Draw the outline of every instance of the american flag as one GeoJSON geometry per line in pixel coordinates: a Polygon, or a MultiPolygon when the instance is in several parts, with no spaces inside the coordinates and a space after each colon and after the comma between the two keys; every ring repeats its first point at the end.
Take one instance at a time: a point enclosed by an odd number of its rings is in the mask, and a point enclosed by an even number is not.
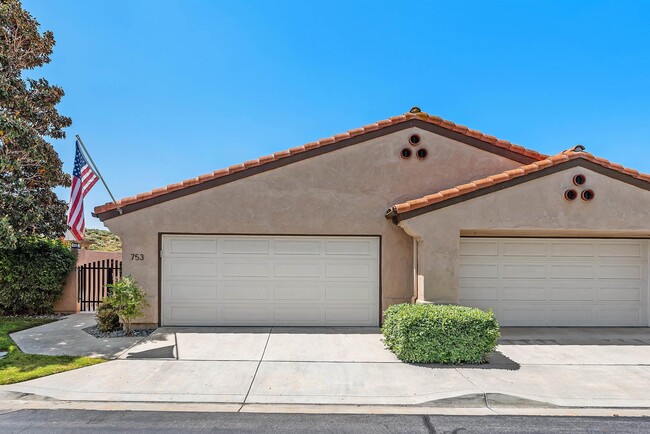
{"type": "Polygon", "coordinates": [[[70,205],[67,224],[71,232],[77,240],[81,241],[84,235],[85,227],[83,199],[90,190],[99,179],[98,177],[88,164],[81,151],[78,141],[76,143],[76,152],[73,172],[70,205]]]}

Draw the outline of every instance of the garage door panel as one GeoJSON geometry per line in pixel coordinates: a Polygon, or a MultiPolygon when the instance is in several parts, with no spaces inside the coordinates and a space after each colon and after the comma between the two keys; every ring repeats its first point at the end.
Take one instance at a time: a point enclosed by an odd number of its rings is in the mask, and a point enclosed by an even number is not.
{"type": "Polygon", "coordinates": [[[552,242],[550,248],[550,256],[562,258],[579,257],[584,258],[596,256],[595,243],[589,242],[552,242]]]}
{"type": "MultiPolygon", "coordinates": [[[[268,305],[262,304],[256,304],[237,305],[223,304],[218,306],[218,317],[214,320],[210,322],[201,321],[201,325],[212,324],[218,323],[220,325],[260,325],[269,323],[270,314],[268,305]]],[[[184,319],[179,319],[179,321],[184,321],[184,319]]]]}
{"type": "Polygon", "coordinates": [[[528,242],[503,242],[501,250],[503,256],[532,257],[543,256],[547,256],[547,244],[534,241],[528,242]]]}
{"type": "Polygon", "coordinates": [[[372,294],[375,287],[374,283],[368,282],[329,282],[326,284],[325,299],[328,300],[363,301],[373,299],[372,294]]]}
{"type": "Polygon", "coordinates": [[[529,308],[517,306],[505,306],[500,308],[500,317],[499,321],[510,324],[519,325],[526,323],[534,325],[539,325],[545,323],[545,310],[542,308],[529,308]]]}
{"type": "Polygon", "coordinates": [[[357,307],[353,306],[336,307],[332,306],[325,306],[325,319],[327,324],[332,325],[350,324],[353,325],[362,325],[366,324],[372,320],[374,313],[371,307],[365,306],[361,306],[357,307]]]}
{"type": "Polygon", "coordinates": [[[642,275],[642,267],[639,263],[639,265],[610,265],[600,266],[598,270],[598,274],[599,278],[604,279],[629,279],[640,280],[642,275]]]}
{"type": "Polygon", "coordinates": [[[644,320],[644,316],[643,311],[639,308],[635,308],[633,307],[629,308],[610,306],[605,306],[598,309],[597,315],[600,322],[617,326],[633,326],[637,325],[644,320]]]}
{"type": "Polygon", "coordinates": [[[304,324],[318,324],[323,323],[323,313],[324,309],[320,306],[307,305],[303,306],[277,306],[273,307],[273,318],[274,322],[281,325],[304,324]]]}
{"type": "Polygon", "coordinates": [[[497,301],[499,298],[499,287],[481,286],[475,286],[475,287],[464,284],[463,287],[463,299],[470,301],[497,301]]]}
{"type": "Polygon", "coordinates": [[[275,255],[304,256],[312,256],[321,255],[322,251],[322,241],[318,240],[277,240],[273,242],[273,252],[275,255]]]}
{"type": "Polygon", "coordinates": [[[529,287],[523,286],[504,286],[501,291],[501,300],[510,301],[518,301],[541,300],[546,300],[546,288],[538,286],[527,286],[529,287]]]}
{"type": "Polygon", "coordinates": [[[570,279],[585,280],[583,279],[593,280],[595,273],[595,266],[588,264],[563,264],[559,265],[550,265],[548,269],[548,276],[552,279],[570,279]]]}
{"type": "Polygon", "coordinates": [[[170,240],[168,244],[168,255],[187,254],[197,255],[206,254],[212,254],[217,252],[217,239],[207,239],[184,238],[181,237],[170,240]]]}
{"type": "Polygon", "coordinates": [[[603,287],[598,289],[598,300],[603,301],[628,301],[641,302],[642,300],[641,291],[639,287],[634,288],[614,287],[603,287]]]}
{"type": "Polygon", "coordinates": [[[219,285],[219,295],[221,300],[234,301],[259,300],[269,300],[271,288],[267,282],[251,281],[234,281],[232,282],[221,282],[219,285]]]}
{"type": "Polygon", "coordinates": [[[566,285],[568,286],[562,286],[552,287],[550,290],[550,301],[593,301],[597,300],[596,291],[593,287],[579,287],[566,285]]]}
{"type": "Polygon", "coordinates": [[[200,247],[208,244],[191,244],[191,236],[171,236],[163,236],[162,325],[313,325],[344,325],[377,326],[379,321],[379,240],[375,237],[348,237],[234,236],[196,236],[197,239],[209,239],[218,245],[217,250],[200,247]],[[182,253],[170,254],[169,247],[177,237],[183,238],[182,253]],[[208,253],[194,254],[191,250],[191,245],[196,245],[208,253]]]}
{"type": "Polygon", "coordinates": [[[490,256],[497,256],[498,252],[499,244],[493,241],[479,240],[472,240],[466,239],[464,242],[466,248],[460,252],[461,256],[473,257],[490,256]]]}
{"type": "Polygon", "coordinates": [[[502,266],[502,277],[505,279],[546,279],[546,266],[535,264],[507,264],[502,266]]]}
{"type": "Polygon", "coordinates": [[[460,261],[460,304],[486,309],[492,308],[500,324],[508,326],[648,326],[648,244],[647,240],[539,239],[490,238],[488,242],[497,244],[498,257],[483,255],[485,250],[482,238],[462,238],[461,242],[460,261]],[[547,254],[542,257],[540,244],[545,244],[547,254]],[[526,254],[528,248],[534,249],[531,255],[526,254]],[[496,276],[493,271],[496,266],[499,271],[496,276]]]}
{"type": "Polygon", "coordinates": [[[222,247],[221,251],[223,255],[265,255],[269,253],[269,240],[261,239],[231,238],[233,239],[225,239],[221,240],[222,247]]]}
{"type": "Polygon", "coordinates": [[[495,278],[499,277],[499,269],[498,264],[475,264],[468,263],[460,265],[460,278],[472,278],[476,279],[495,278]]]}
{"type": "Polygon", "coordinates": [[[217,307],[211,306],[197,307],[193,305],[186,306],[171,306],[167,308],[167,315],[171,323],[182,321],[184,323],[188,325],[199,325],[208,322],[215,322],[217,319],[217,307]]]}
{"type": "Polygon", "coordinates": [[[173,302],[182,302],[186,300],[199,301],[212,301],[217,300],[217,296],[218,292],[217,287],[217,283],[209,281],[205,282],[199,281],[170,281],[166,282],[167,291],[164,292],[167,296],[167,300],[173,302]]]}
{"type": "Polygon", "coordinates": [[[598,246],[599,250],[599,256],[604,257],[638,258],[641,259],[644,257],[643,250],[641,244],[623,243],[618,244],[616,243],[610,243],[606,244],[601,244],[598,246]]]}
{"type": "Polygon", "coordinates": [[[326,265],[326,270],[325,274],[327,278],[356,279],[363,278],[370,279],[375,274],[374,270],[375,268],[374,264],[370,261],[351,263],[347,261],[345,262],[328,262],[326,265]]]}
{"type": "Polygon", "coordinates": [[[221,276],[224,277],[245,278],[254,277],[269,277],[269,263],[260,261],[239,261],[235,262],[229,261],[223,261],[221,268],[221,276]]]}
{"type": "Polygon", "coordinates": [[[569,325],[583,325],[593,323],[596,315],[596,307],[592,305],[590,306],[586,306],[582,303],[578,302],[572,302],[564,304],[558,305],[549,304],[546,310],[549,324],[557,323],[569,325]]]}
{"type": "Polygon", "coordinates": [[[297,282],[273,282],[273,301],[289,301],[302,300],[311,301],[324,299],[325,288],[325,284],[323,283],[307,281],[301,281],[297,282]]]}
{"type": "Polygon", "coordinates": [[[300,278],[311,277],[318,278],[322,276],[323,274],[322,264],[318,262],[309,262],[302,260],[297,260],[293,262],[278,262],[273,265],[273,274],[275,277],[288,278],[300,278]]]}
{"type": "Polygon", "coordinates": [[[334,256],[339,255],[345,255],[376,257],[376,249],[373,240],[367,239],[369,240],[325,240],[325,251],[326,255],[334,256]]]}
{"type": "Polygon", "coordinates": [[[167,276],[177,279],[182,278],[217,277],[217,263],[216,259],[190,258],[175,258],[175,261],[168,265],[167,276]]]}

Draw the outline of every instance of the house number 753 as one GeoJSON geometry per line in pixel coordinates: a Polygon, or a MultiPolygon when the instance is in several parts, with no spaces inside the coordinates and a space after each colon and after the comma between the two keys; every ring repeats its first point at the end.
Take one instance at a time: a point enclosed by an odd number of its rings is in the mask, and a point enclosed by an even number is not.
{"type": "Polygon", "coordinates": [[[131,260],[140,261],[144,260],[144,254],[131,254],[131,260]]]}

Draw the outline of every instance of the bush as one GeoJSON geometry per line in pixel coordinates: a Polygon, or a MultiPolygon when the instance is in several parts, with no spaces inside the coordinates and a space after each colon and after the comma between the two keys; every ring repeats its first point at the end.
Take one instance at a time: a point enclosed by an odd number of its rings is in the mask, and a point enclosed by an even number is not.
{"type": "Polygon", "coordinates": [[[500,337],[499,326],[492,312],[485,312],[478,309],[460,306],[424,304],[401,304],[390,306],[384,313],[384,322],[382,328],[385,344],[402,361],[412,363],[484,363],[488,354],[496,348],[498,338],[500,337]]]}
{"type": "Polygon", "coordinates": [[[66,278],[74,267],[77,258],[62,241],[35,237],[17,240],[15,248],[0,249],[0,313],[13,315],[20,314],[40,314],[52,312],[55,301],[61,297],[66,278]]]}
{"type": "Polygon", "coordinates": [[[120,327],[119,317],[112,305],[110,304],[110,300],[104,299],[97,310],[96,315],[96,320],[98,328],[101,332],[106,333],[114,331],[119,329],[120,327]]]}
{"type": "Polygon", "coordinates": [[[144,307],[149,305],[145,299],[146,293],[139,286],[133,277],[129,276],[125,276],[113,284],[107,285],[109,289],[109,296],[105,298],[105,302],[109,303],[117,314],[124,325],[125,330],[129,335],[131,332],[131,323],[133,319],[142,316],[144,307]]]}

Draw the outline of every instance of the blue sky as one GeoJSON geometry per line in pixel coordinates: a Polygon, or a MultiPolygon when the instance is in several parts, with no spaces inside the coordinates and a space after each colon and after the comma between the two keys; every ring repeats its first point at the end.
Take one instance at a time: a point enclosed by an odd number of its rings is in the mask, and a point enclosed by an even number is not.
{"type": "MultiPolygon", "coordinates": [[[[644,172],[650,171],[650,2],[586,1],[467,1],[431,2],[331,1],[151,1],[23,0],[24,7],[38,19],[43,29],[53,30],[57,43],[51,63],[36,72],[67,91],[59,110],[74,119],[67,138],[54,143],[70,173],[74,156],[74,134],[80,134],[117,198],[125,197],[406,112],[414,104],[431,113],[544,153],[555,153],[581,142],[590,152],[644,172]]],[[[103,227],[90,213],[92,208],[110,199],[99,183],[85,199],[87,227],[103,227]]],[[[70,191],[59,189],[60,196],[68,200],[70,191]]]]}

